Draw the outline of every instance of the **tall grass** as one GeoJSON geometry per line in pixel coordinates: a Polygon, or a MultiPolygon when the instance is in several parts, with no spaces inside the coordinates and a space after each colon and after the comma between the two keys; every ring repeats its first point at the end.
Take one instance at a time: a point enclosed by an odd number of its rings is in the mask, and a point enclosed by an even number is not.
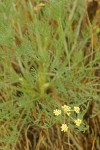
{"type": "MultiPolygon", "coordinates": [[[[84,0],[80,1],[64,0],[52,0],[42,3],[38,1],[24,1],[7,0],[0,3],[0,150],[17,150],[19,149],[26,150],[30,149],[39,150],[41,145],[46,149],[57,149],[53,144],[49,134],[49,129],[52,130],[52,134],[57,130],[58,135],[63,136],[60,132],[59,124],[62,124],[63,118],[55,117],[53,113],[53,110],[60,107],[65,104],[73,107],[78,105],[81,109],[81,117],[86,125],[91,125],[88,121],[86,123],[85,116],[92,117],[92,120],[99,115],[99,110],[98,105],[100,101],[100,75],[96,75],[100,67],[100,45],[98,41],[98,36],[96,32],[94,32],[95,22],[90,23],[89,18],[86,12],[86,5],[84,0]],[[42,128],[45,136],[47,137],[48,143],[46,143],[44,135],[38,133],[42,128]],[[35,140],[34,133],[35,135],[39,134],[39,140],[35,140]],[[33,138],[33,148],[30,139],[32,140],[30,136],[33,138]],[[57,129],[52,127],[57,124],[57,129]],[[83,23],[86,17],[87,22],[83,23]]],[[[67,136],[68,140],[65,139],[66,147],[68,144],[71,150],[70,144],[70,139],[78,149],[82,149],[81,145],[77,144],[74,134],[76,134],[77,130],[72,128],[67,136]]],[[[90,134],[94,134],[94,129],[93,128],[90,134]]],[[[95,122],[94,128],[97,126],[95,122]]],[[[98,129],[95,132],[97,135],[98,129]]],[[[98,144],[98,137],[96,141],[98,144]]],[[[63,145],[61,149],[64,149],[63,145]]]]}

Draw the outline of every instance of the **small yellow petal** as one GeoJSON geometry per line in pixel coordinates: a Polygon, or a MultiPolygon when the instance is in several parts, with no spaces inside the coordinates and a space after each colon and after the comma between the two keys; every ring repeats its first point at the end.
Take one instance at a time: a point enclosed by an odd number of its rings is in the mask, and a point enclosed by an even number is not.
{"type": "Polygon", "coordinates": [[[69,112],[67,114],[69,117],[71,113],[69,112]]]}

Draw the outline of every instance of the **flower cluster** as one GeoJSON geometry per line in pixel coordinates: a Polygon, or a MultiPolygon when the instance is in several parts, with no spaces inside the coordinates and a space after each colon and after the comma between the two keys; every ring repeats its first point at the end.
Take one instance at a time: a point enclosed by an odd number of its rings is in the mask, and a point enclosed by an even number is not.
{"type": "Polygon", "coordinates": [[[61,114],[61,110],[57,109],[52,112],[57,116],[61,114]]]}
{"type": "Polygon", "coordinates": [[[76,126],[80,126],[80,125],[82,122],[82,120],[78,119],[76,120],[75,121],[76,126]]]}
{"type": "Polygon", "coordinates": [[[80,112],[80,108],[75,106],[74,107],[74,111],[78,114],[80,112]]]}
{"type": "Polygon", "coordinates": [[[65,105],[61,107],[63,108],[62,109],[65,111],[63,112],[69,116],[70,115],[71,107],[66,105],[65,105]]]}
{"type": "MultiPolygon", "coordinates": [[[[78,106],[74,106],[74,108],[73,109],[69,106],[68,105],[64,105],[62,106],[62,110],[59,109],[55,109],[53,112],[55,114],[55,116],[58,116],[62,114],[62,111],[63,111],[63,112],[65,115],[64,116],[67,114],[68,117],[70,117],[73,121],[76,126],[79,127],[81,124],[82,123],[82,120],[78,118],[77,119],[75,119],[71,115],[72,110],[74,113],[79,114],[80,113],[80,108],[78,106]]],[[[61,126],[61,131],[66,132],[68,131],[68,125],[67,124],[65,124],[65,121],[64,121],[64,123],[62,124],[62,126],[61,126]]],[[[65,119],[64,120],[65,120],[65,119]]]]}
{"type": "Polygon", "coordinates": [[[67,124],[62,124],[61,129],[61,131],[66,132],[68,131],[68,127],[67,124]]]}

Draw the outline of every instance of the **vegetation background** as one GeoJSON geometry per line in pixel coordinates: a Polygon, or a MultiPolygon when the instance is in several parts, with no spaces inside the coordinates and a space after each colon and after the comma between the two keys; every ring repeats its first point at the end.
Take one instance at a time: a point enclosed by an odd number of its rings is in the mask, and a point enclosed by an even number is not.
{"type": "Polygon", "coordinates": [[[100,150],[100,127],[99,129],[100,121],[100,1],[93,0],[89,1],[83,0],[42,0],[44,1],[36,0],[0,0],[0,150],[74,150],[100,150]],[[56,118],[53,113],[53,110],[65,104],[72,106],[79,106],[81,109],[81,117],[87,128],[83,127],[78,130],[70,125],[71,129],[68,133],[63,133],[60,128],[63,119],[58,117],[56,118]]]}

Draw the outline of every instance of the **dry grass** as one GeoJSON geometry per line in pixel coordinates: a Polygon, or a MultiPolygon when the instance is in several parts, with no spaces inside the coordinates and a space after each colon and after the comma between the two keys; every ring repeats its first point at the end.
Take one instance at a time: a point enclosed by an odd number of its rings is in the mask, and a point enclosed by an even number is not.
{"type": "MultiPolygon", "coordinates": [[[[85,32],[88,28],[89,30],[90,37],[89,41],[84,44],[84,50],[83,54],[84,54],[83,58],[79,62],[75,64],[76,66],[71,73],[76,74],[79,70],[79,69],[83,61],[86,66],[90,65],[90,62],[94,64],[94,69],[90,69],[88,72],[88,76],[92,76],[96,78],[92,79],[89,79],[83,76],[79,78],[76,76],[80,81],[78,86],[82,84],[84,89],[85,86],[93,84],[95,86],[93,90],[93,97],[91,97],[91,94],[89,98],[94,100],[89,101],[91,102],[86,101],[86,105],[88,102],[88,108],[86,111],[84,118],[84,122],[90,126],[85,133],[78,133],[75,129],[70,131],[66,134],[62,133],[60,129],[60,122],[56,126],[54,122],[52,127],[43,128],[42,125],[46,120],[48,123],[51,116],[46,118],[44,110],[41,115],[39,114],[41,110],[38,101],[32,111],[33,103],[28,101],[28,96],[25,97],[25,105],[30,105],[30,109],[22,109],[17,107],[17,100],[20,99],[21,95],[23,91],[29,95],[30,95],[32,99],[35,92],[31,87],[28,87],[28,84],[23,85],[22,81],[13,84],[13,80],[11,85],[5,81],[9,81],[8,75],[9,77],[9,67],[12,73],[16,77],[20,75],[18,74],[23,74],[23,66],[17,58],[16,55],[13,58],[12,56],[17,51],[13,48],[10,48],[9,54],[11,54],[11,57],[7,57],[8,59],[3,58],[5,62],[0,61],[0,69],[2,73],[4,71],[3,78],[3,89],[0,90],[0,97],[1,107],[3,110],[7,110],[2,118],[0,122],[1,127],[0,132],[0,150],[100,150],[100,130],[99,126],[100,122],[99,101],[94,101],[100,94],[100,62],[96,61],[98,56],[100,50],[100,46],[99,42],[100,42],[99,36],[100,32],[97,34],[93,33],[100,29],[100,23],[97,18],[100,16],[99,9],[99,1],[97,2],[89,2],[86,7],[88,11],[84,15],[82,19],[81,30],[79,34],[81,40],[85,36],[85,32]],[[32,124],[31,119],[36,120],[39,115],[40,115],[40,125],[36,124],[32,124]],[[16,88],[20,85],[24,87],[21,92],[16,88]],[[16,104],[11,105],[11,99],[14,99],[16,104]],[[11,113],[13,109],[16,109],[16,112],[11,113]],[[12,139],[6,138],[11,136],[11,134],[12,131],[12,139]],[[93,22],[96,26],[91,26],[93,22]],[[17,91],[16,96],[15,95],[15,90],[17,91]],[[3,62],[6,66],[4,68],[3,62]],[[6,104],[2,107],[3,103],[6,104]],[[2,138],[4,140],[2,143],[2,138]],[[15,75],[14,70],[16,73],[15,75]],[[9,114],[11,117],[10,119],[9,114]]],[[[45,45],[48,49],[52,49],[52,53],[56,54],[56,45],[51,43],[52,39],[60,40],[59,34],[55,34],[59,28],[59,26],[56,20],[48,19],[44,13],[43,8],[50,6],[50,1],[45,1],[39,2],[31,0],[32,1],[23,0],[21,1],[17,0],[16,5],[16,11],[22,12],[21,16],[17,13],[18,16],[14,16],[11,23],[11,26],[16,34],[15,39],[15,45],[20,46],[23,40],[24,33],[26,33],[30,41],[34,42],[35,47],[36,49],[39,41],[36,36],[32,37],[32,36],[29,32],[28,26],[34,21],[34,16],[32,15],[33,9],[38,18],[42,23],[46,18],[48,22],[47,24],[50,26],[55,37],[50,33],[47,34],[50,34],[49,40],[51,41],[45,44],[45,40],[42,40],[42,36],[40,36],[42,43],[42,48],[45,48],[45,45]],[[18,17],[20,16],[21,26],[18,21],[18,17]],[[28,1],[30,6],[28,7],[28,1]]],[[[51,99],[54,98],[56,103],[60,104],[59,99],[65,99],[66,95],[59,93],[53,93],[54,87],[50,87],[44,90],[40,88],[41,95],[44,94],[45,93],[51,97],[51,99]]],[[[76,56],[73,51],[73,58],[70,62],[68,55],[64,52],[61,59],[62,63],[67,57],[68,61],[68,67],[70,68],[72,62],[76,56]]],[[[73,91],[76,95],[78,92],[82,93],[79,87],[72,87],[70,77],[66,84],[71,85],[73,91]]],[[[1,47],[3,56],[8,56],[7,47],[0,43],[1,47]]],[[[29,60],[29,71],[33,65],[39,68],[38,63],[29,60]]],[[[72,24],[73,32],[77,26],[75,21],[72,24]]],[[[41,86],[46,79],[42,78],[43,83],[39,82],[39,85],[36,84],[37,87],[41,87],[41,86]]],[[[70,16],[70,20],[73,16],[75,4],[76,0],[73,5],[73,11],[70,16]]],[[[73,95],[71,98],[71,93],[69,93],[68,98],[70,95],[70,102],[73,103],[73,95]]],[[[66,37],[66,41],[70,40],[70,38],[66,37]]],[[[50,104],[50,110],[54,107],[50,104]]],[[[47,105],[49,104],[46,100],[45,104],[47,105]]],[[[40,99],[44,100],[45,98],[40,97],[40,99]]],[[[22,55],[21,59],[24,60],[24,58],[22,55]]],[[[27,72],[25,73],[26,77],[27,77],[27,72]]],[[[43,52],[40,51],[42,56],[43,52]]],[[[72,79],[74,79],[74,75],[73,75],[72,79]]],[[[49,78],[52,80],[52,76],[49,78]]]]}

